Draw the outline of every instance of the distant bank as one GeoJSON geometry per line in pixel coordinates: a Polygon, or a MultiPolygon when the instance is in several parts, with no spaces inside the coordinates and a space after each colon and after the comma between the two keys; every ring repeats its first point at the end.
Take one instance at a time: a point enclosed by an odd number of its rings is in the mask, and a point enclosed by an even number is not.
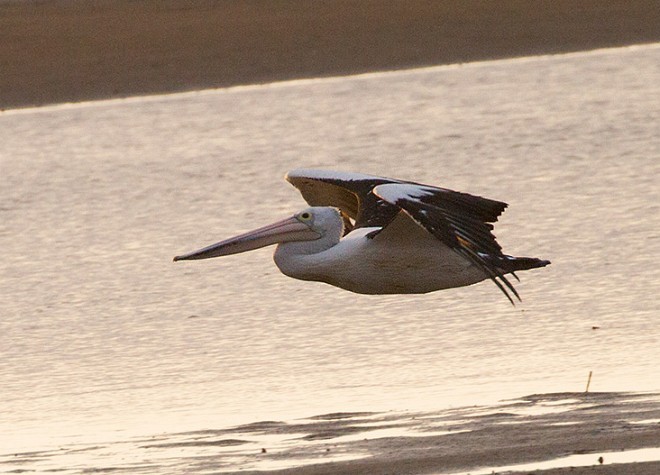
{"type": "Polygon", "coordinates": [[[141,0],[62,0],[0,1],[0,108],[6,108],[276,81],[293,78],[327,76],[517,56],[563,52],[660,41],[660,11],[657,0],[353,0],[141,0]]]}

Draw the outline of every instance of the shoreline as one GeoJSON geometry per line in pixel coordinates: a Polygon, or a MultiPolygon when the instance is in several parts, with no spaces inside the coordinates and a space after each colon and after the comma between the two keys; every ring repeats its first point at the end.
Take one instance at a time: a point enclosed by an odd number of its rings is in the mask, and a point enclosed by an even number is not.
{"type": "Polygon", "coordinates": [[[432,3],[420,0],[390,2],[386,8],[378,0],[311,2],[303,3],[292,0],[120,1],[51,0],[28,2],[0,2],[0,27],[6,36],[0,47],[0,109],[17,108],[41,105],[187,91],[297,79],[336,76],[495,59],[579,51],[660,41],[660,13],[654,0],[571,1],[509,0],[497,2],[446,0],[432,3]]]}
{"type": "MultiPolygon", "coordinates": [[[[268,473],[283,475],[310,475],[356,473],[436,474],[453,473],[496,473],[553,475],[598,473],[609,475],[628,474],[649,475],[657,473],[660,468],[660,403],[659,394],[645,393],[556,393],[531,395],[492,406],[478,406],[443,410],[438,412],[416,414],[382,415],[381,428],[390,423],[399,429],[410,428],[417,434],[372,438],[368,425],[352,442],[334,443],[332,439],[355,429],[361,418],[370,419],[366,415],[334,414],[317,417],[312,433],[300,440],[321,439],[326,443],[306,448],[302,442],[290,449],[272,455],[264,454],[254,455],[254,459],[269,457],[274,459],[322,459],[324,453],[363,454],[362,458],[301,466],[269,471],[266,463],[256,471],[245,469],[235,473],[251,474],[268,473]],[[645,448],[652,450],[650,460],[617,463],[616,455],[645,448]],[[562,465],[561,460],[570,455],[586,455],[587,465],[562,465]]],[[[279,427],[278,431],[285,432],[287,427],[279,427]]]]}
{"type": "Polygon", "coordinates": [[[660,49],[660,42],[598,48],[599,49],[542,54],[531,56],[522,56],[477,60],[471,62],[461,63],[441,64],[389,70],[371,71],[345,75],[332,75],[317,77],[293,78],[270,82],[239,84],[201,89],[178,91],[169,91],[150,93],[142,95],[134,95],[111,97],[104,97],[96,99],[82,99],[77,101],[48,103],[41,105],[30,105],[4,109],[0,108],[0,114],[16,114],[29,113],[35,110],[54,110],[63,108],[92,107],[103,103],[145,101],[159,101],[166,97],[175,98],[181,95],[194,97],[207,94],[214,94],[224,91],[230,91],[234,88],[251,88],[272,85],[276,87],[285,87],[290,83],[294,84],[299,81],[333,80],[349,77],[368,77],[372,75],[376,75],[436,68],[453,67],[464,67],[477,66],[481,63],[497,61],[534,61],[555,56],[603,54],[620,49],[631,48],[647,48],[660,49]]]}
{"type": "Polygon", "coordinates": [[[597,473],[604,475],[655,475],[660,468],[660,393],[593,392],[532,394],[495,404],[447,408],[425,412],[336,412],[287,421],[267,420],[226,428],[208,428],[183,432],[154,434],[112,441],[65,444],[53,449],[0,454],[0,463],[7,471],[33,471],[37,469],[55,471],[76,469],[85,472],[129,470],[133,473],[222,473],[230,475],[327,475],[356,473],[383,474],[488,474],[493,473],[555,475],[583,475],[597,473]]]}

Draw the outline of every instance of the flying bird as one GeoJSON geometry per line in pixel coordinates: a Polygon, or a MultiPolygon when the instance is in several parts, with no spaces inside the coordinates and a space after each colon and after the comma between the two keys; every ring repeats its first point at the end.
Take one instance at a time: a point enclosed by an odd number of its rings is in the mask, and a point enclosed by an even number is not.
{"type": "Polygon", "coordinates": [[[274,256],[275,263],[285,275],[298,279],[324,282],[354,292],[364,294],[416,294],[469,285],[489,278],[514,305],[513,295],[520,301],[520,296],[507,277],[508,273],[519,280],[514,272],[546,266],[550,261],[526,257],[513,257],[503,253],[492,232],[494,223],[508,205],[502,202],[451,190],[417,183],[362,174],[320,170],[297,169],[288,173],[285,178],[300,191],[310,207],[286,219],[174,258],[175,261],[202,259],[230,255],[277,244],[274,256]]]}

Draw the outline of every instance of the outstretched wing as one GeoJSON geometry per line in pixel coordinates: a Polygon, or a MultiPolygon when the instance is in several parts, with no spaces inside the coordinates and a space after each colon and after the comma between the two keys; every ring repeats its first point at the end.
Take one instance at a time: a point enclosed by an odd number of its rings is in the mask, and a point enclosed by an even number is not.
{"type": "Polygon", "coordinates": [[[505,203],[447,189],[408,183],[386,183],[375,187],[372,191],[377,196],[407,213],[417,223],[445,244],[483,270],[508,298],[513,303],[507,288],[520,300],[518,293],[496,264],[500,258],[505,258],[492,232],[494,223],[508,205],[505,203]]]}

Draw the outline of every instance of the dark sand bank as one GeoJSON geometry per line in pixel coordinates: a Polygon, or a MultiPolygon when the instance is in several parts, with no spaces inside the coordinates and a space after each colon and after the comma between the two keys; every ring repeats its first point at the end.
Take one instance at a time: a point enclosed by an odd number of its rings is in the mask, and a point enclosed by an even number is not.
{"type": "Polygon", "coordinates": [[[375,0],[334,0],[322,1],[276,0],[157,0],[129,1],[46,0],[42,1],[0,1],[0,108],[188,90],[298,78],[334,75],[546,53],[563,52],[660,41],[660,11],[657,0],[451,0],[437,1],[405,0],[386,2],[375,0]]]}
{"type": "MultiPolygon", "coordinates": [[[[512,465],[552,460],[575,454],[585,454],[591,465],[582,467],[564,467],[538,471],[534,469],[507,473],[562,474],[643,474],[648,475],[660,473],[660,395],[613,393],[561,393],[529,396],[502,406],[461,408],[428,414],[410,414],[407,419],[383,415],[380,426],[371,428],[375,431],[390,424],[399,428],[413,429],[417,436],[373,437],[367,429],[351,442],[333,443],[333,438],[340,437],[351,429],[358,430],[360,415],[354,418],[318,420],[305,440],[312,440],[314,434],[326,441],[325,445],[300,446],[271,455],[258,454],[254,457],[290,458],[293,464],[297,458],[310,459],[316,457],[319,462],[333,452],[359,454],[364,457],[354,460],[312,465],[269,472],[296,475],[345,474],[440,474],[460,472],[503,473],[500,468],[512,465]],[[616,452],[655,447],[655,460],[638,463],[616,463],[616,452]],[[599,464],[598,457],[603,457],[603,464],[599,464]]],[[[299,432],[300,428],[294,427],[293,432],[299,432]]],[[[240,473],[264,473],[242,471],[240,473]]]]}
{"type": "Polygon", "coordinates": [[[0,465],[6,472],[63,471],[81,473],[114,472],[138,474],[171,473],[277,474],[284,475],[358,474],[381,475],[475,473],[553,474],[656,475],[660,472],[660,394],[610,393],[560,393],[533,395],[491,406],[465,406],[433,412],[335,413],[288,421],[263,421],[230,428],[206,428],[189,432],[163,433],[111,442],[65,445],[49,450],[12,454],[0,454],[0,465]],[[576,454],[581,460],[571,459],[572,467],[562,458],[576,454]],[[527,464],[523,471],[515,471],[518,464],[527,464]]]}

